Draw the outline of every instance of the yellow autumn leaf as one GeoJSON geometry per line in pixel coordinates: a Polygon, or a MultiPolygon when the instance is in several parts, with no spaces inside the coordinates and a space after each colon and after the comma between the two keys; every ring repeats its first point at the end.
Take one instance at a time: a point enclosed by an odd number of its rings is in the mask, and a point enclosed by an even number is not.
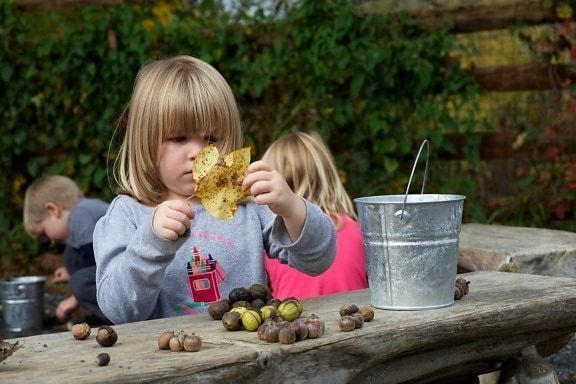
{"type": "Polygon", "coordinates": [[[248,147],[237,150],[226,155],[221,159],[219,155],[218,149],[211,144],[202,150],[199,155],[195,158],[193,166],[193,173],[196,184],[195,196],[198,197],[209,214],[217,218],[224,220],[229,220],[234,216],[237,210],[237,205],[240,200],[249,195],[249,192],[241,190],[241,184],[249,164],[250,164],[250,148],[248,147]]]}

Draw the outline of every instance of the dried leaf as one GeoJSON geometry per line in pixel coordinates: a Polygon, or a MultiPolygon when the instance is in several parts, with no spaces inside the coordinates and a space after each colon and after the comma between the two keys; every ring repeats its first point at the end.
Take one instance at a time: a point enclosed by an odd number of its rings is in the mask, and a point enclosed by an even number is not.
{"type": "Polygon", "coordinates": [[[237,150],[226,155],[222,158],[219,157],[218,149],[211,144],[203,149],[199,155],[195,158],[193,166],[193,173],[196,183],[196,187],[195,194],[201,201],[208,213],[217,218],[224,220],[229,220],[236,214],[238,201],[249,195],[249,193],[241,189],[242,180],[250,163],[250,148],[248,147],[237,150]]]}

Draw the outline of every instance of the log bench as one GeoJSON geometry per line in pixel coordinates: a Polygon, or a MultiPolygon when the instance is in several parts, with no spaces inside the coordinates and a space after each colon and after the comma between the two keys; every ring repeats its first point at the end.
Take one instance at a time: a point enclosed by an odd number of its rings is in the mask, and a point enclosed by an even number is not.
{"type": "Polygon", "coordinates": [[[534,357],[536,347],[576,331],[576,279],[512,273],[482,271],[463,275],[471,281],[469,294],[448,307],[430,310],[410,311],[375,310],[375,320],[350,332],[341,332],[337,325],[340,305],[347,303],[369,305],[370,295],[369,289],[303,300],[304,310],[302,317],[315,313],[326,322],[326,333],[321,338],[304,340],[291,345],[271,344],[261,341],[254,332],[225,330],[220,321],[212,320],[206,312],[173,318],[146,321],[114,326],[119,341],[111,348],[100,347],[95,340],[95,328],[87,340],[75,340],[69,332],[34,336],[8,340],[11,344],[17,341],[24,346],[0,364],[1,383],[79,383],[187,382],[210,383],[233,382],[268,383],[272,382],[347,383],[381,382],[396,383],[470,382],[469,378],[498,369],[502,363],[525,354],[534,357]],[[203,338],[203,348],[197,352],[174,352],[157,349],[157,338],[165,330],[182,330],[195,333],[203,338]],[[95,359],[100,352],[108,352],[112,359],[107,366],[96,366],[95,359]]]}

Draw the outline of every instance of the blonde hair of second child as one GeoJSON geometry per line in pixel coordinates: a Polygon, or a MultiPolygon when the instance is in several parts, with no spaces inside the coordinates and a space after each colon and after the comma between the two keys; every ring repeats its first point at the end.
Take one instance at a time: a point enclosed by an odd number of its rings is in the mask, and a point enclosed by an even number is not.
{"type": "Polygon", "coordinates": [[[330,215],[338,228],[341,223],[338,213],[344,213],[354,220],[358,220],[353,204],[341,181],[332,155],[322,139],[316,132],[292,132],[281,137],[272,143],[262,157],[262,160],[268,163],[282,174],[291,188],[295,193],[316,204],[326,213],[330,215]]]}

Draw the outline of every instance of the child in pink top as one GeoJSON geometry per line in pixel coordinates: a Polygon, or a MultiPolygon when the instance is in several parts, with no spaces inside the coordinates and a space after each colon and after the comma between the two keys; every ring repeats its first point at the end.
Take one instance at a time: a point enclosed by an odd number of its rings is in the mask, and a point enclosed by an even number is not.
{"type": "Polygon", "coordinates": [[[331,267],[319,276],[309,276],[274,259],[265,258],[266,269],[273,296],[280,299],[291,296],[303,298],[367,288],[368,286],[365,266],[363,242],[361,231],[353,205],[339,178],[331,153],[318,134],[312,133],[295,132],[284,136],[275,141],[264,154],[262,160],[269,164],[281,174],[295,193],[316,204],[333,219],[337,230],[337,255],[331,267]]]}

